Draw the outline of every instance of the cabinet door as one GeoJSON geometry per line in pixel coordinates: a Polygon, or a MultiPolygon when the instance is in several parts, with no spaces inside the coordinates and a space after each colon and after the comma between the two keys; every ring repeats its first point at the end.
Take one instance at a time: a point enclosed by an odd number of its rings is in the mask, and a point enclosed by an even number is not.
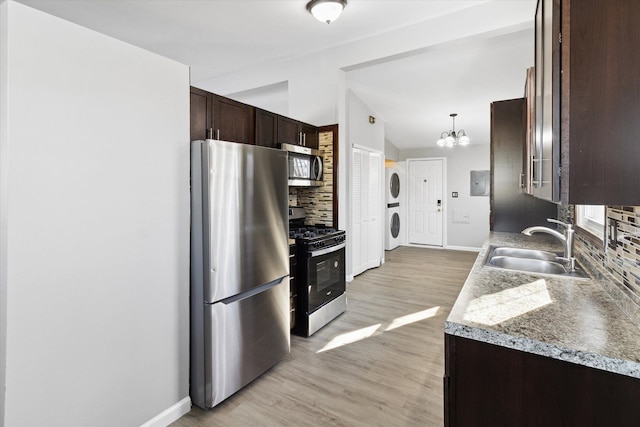
{"type": "Polygon", "coordinates": [[[213,125],[214,138],[226,141],[253,144],[254,142],[254,107],[217,95],[213,95],[213,125]]]}
{"type": "Polygon", "coordinates": [[[211,126],[212,98],[212,94],[203,90],[197,88],[191,87],[190,92],[190,141],[207,139],[209,135],[208,131],[211,126]]]}
{"type": "Polygon", "coordinates": [[[559,50],[559,0],[539,0],[536,11],[535,25],[535,109],[534,148],[532,162],[532,176],[531,183],[533,196],[556,202],[559,198],[559,167],[560,163],[559,152],[560,145],[559,138],[560,123],[559,118],[559,65],[558,60],[559,50]]]}
{"type": "Polygon", "coordinates": [[[310,148],[317,149],[319,148],[319,143],[318,130],[315,126],[305,123],[301,123],[302,141],[302,145],[310,148]]]}
{"type": "Polygon", "coordinates": [[[285,143],[289,144],[300,145],[301,139],[300,141],[301,135],[300,122],[290,118],[282,116],[278,116],[278,124],[277,129],[278,139],[278,143],[285,143]]]}
{"type": "Polygon", "coordinates": [[[274,148],[278,148],[277,131],[278,118],[277,114],[257,108],[255,110],[255,145],[274,148]]]}
{"type": "Polygon", "coordinates": [[[638,379],[547,357],[460,337],[445,334],[445,426],[588,426],[622,426],[637,427],[640,419],[640,407],[637,402],[640,391],[640,383],[638,379]]]}
{"type": "Polygon", "coordinates": [[[296,245],[290,247],[289,263],[290,265],[289,277],[290,289],[290,329],[294,329],[296,321],[297,295],[297,283],[296,279],[297,273],[297,268],[296,245]]]}
{"type": "Polygon", "coordinates": [[[490,157],[491,183],[490,187],[491,195],[490,199],[491,213],[490,230],[495,231],[514,232],[518,233],[527,227],[535,225],[547,225],[546,218],[555,218],[557,214],[557,206],[553,203],[535,198],[525,194],[520,182],[521,174],[523,146],[525,142],[526,120],[526,102],[524,98],[493,102],[491,106],[491,136],[490,157]]]}
{"type": "Polygon", "coordinates": [[[640,188],[638,177],[638,161],[640,157],[640,128],[637,114],[640,108],[640,56],[638,52],[640,37],[638,22],[640,15],[640,0],[618,0],[612,1],[584,0],[568,2],[564,0],[562,12],[562,141],[562,201],[573,204],[640,205],[640,188]]]}

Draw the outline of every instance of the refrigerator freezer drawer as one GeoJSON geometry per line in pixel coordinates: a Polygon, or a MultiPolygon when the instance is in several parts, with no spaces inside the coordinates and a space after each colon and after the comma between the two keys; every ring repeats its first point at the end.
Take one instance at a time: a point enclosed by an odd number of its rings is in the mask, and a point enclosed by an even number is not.
{"type": "Polygon", "coordinates": [[[204,304],[204,369],[199,378],[192,378],[192,398],[197,406],[210,409],[262,374],[288,354],[290,347],[289,277],[286,276],[276,285],[246,298],[234,299],[229,303],[220,302],[213,304],[204,304]]]}

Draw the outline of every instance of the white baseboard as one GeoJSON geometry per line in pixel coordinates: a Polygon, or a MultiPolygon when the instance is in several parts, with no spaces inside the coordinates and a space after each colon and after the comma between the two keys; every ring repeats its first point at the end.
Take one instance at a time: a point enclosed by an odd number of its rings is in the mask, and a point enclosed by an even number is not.
{"type": "Polygon", "coordinates": [[[454,246],[452,246],[446,245],[445,249],[452,250],[463,251],[480,252],[481,248],[477,247],[454,246]]]}
{"type": "Polygon", "coordinates": [[[352,282],[354,279],[354,275],[347,275],[346,278],[346,282],[352,282]]]}
{"type": "Polygon", "coordinates": [[[417,244],[413,244],[409,243],[409,244],[400,245],[402,246],[413,247],[433,249],[454,250],[461,251],[465,251],[478,252],[482,249],[478,247],[452,246],[454,245],[438,246],[425,245],[417,244]]]}
{"type": "Polygon", "coordinates": [[[188,413],[191,409],[191,402],[190,397],[186,397],[180,401],[169,408],[165,410],[153,418],[140,426],[143,427],[165,427],[177,420],[184,415],[188,413]]]}

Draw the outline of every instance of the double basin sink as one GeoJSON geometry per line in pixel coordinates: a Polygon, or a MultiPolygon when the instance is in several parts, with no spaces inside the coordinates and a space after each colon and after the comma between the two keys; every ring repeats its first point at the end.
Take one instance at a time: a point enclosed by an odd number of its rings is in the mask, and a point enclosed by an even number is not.
{"type": "Polygon", "coordinates": [[[565,276],[577,278],[589,278],[583,269],[576,263],[575,271],[569,271],[562,262],[557,254],[552,252],[529,249],[494,246],[490,246],[484,264],[492,267],[504,269],[535,273],[565,276]]]}

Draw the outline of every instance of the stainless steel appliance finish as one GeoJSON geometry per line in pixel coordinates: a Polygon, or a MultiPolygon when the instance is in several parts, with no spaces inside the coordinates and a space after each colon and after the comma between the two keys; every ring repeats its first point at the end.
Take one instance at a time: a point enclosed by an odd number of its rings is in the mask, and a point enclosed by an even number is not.
{"type": "Polygon", "coordinates": [[[347,303],[347,298],[346,293],[342,293],[342,294],[325,304],[322,308],[308,314],[308,323],[306,331],[306,336],[310,336],[326,325],[341,314],[346,311],[347,303]]]}
{"type": "Polygon", "coordinates": [[[286,153],[280,150],[215,140],[191,142],[192,221],[191,240],[191,397],[193,404],[206,409],[216,405],[264,372],[284,357],[290,351],[289,322],[289,275],[287,159],[286,153]]]}
{"type": "Polygon", "coordinates": [[[322,153],[318,150],[313,149],[306,147],[283,143],[280,148],[288,153],[288,186],[320,186],[324,185],[323,178],[323,162],[322,153]]]}

